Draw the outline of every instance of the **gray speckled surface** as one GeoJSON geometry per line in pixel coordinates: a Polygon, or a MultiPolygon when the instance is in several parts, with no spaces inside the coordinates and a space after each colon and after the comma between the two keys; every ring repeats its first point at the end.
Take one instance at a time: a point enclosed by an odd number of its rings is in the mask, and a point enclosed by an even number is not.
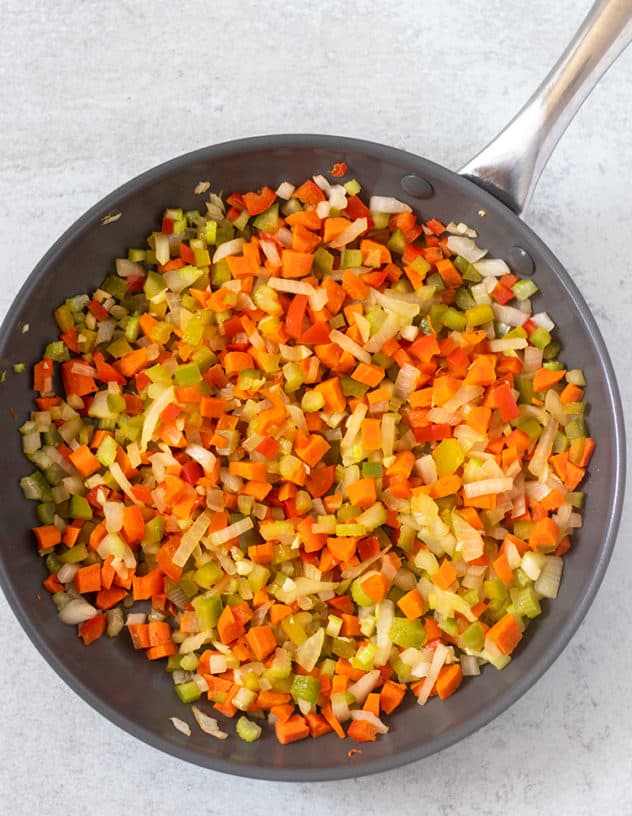
{"type": "MultiPolygon", "coordinates": [[[[0,1],[0,244],[4,249],[0,318],[37,260],[60,233],[106,192],[159,161],[210,143],[246,135],[279,132],[334,132],[390,143],[455,168],[477,150],[516,110],[558,55],[588,7],[588,2],[532,0],[527,6],[518,0],[409,2],[392,9],[374,2],[291,2],[272,6],[253,2],[68,2],[0,1]]],[[[293,814],[366,816],[394,812],[506,814],[632,814],[631,711],[629,703],[631,593],[630,512],[626,511],[610,568],[590,613],[568,648],[536,686],[500,718],[460,744],[422,762],[377,777],[333,784],[277,784],[240,780],[187,765],[146,746],[114,727],[74,695],[41,659],[0,597],[0,698],[4,706],[0,734],[0,811],[9,814],[55,814],[176,813],[266,812],[270,807],[293,814]]],[[[575,275],[609,345],[626,406],[632,404],[629,332],[632,301],[629,238],[632,215],[632,52],[621,57],[572,124],[545,172],[526,219],[575,275]]]]}

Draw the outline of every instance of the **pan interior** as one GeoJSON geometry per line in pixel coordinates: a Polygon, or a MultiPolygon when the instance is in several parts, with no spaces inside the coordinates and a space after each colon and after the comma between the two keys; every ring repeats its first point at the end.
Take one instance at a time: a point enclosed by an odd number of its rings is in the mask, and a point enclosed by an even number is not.
{"type": "Polygon", "coordinates": [[[471,182],[431,162],[404,152],[362,141],[326,136],[279,136],[243,140],[200,150],[157,167],[114,192],[82,217],[49,251],[21,290],[0,333],[0,370],[22,361],[29,367],[40,358],[45,343],[57,334],[51,309],[66,297],[95,288],[110,270],[113,258],[140,244],[159,224],[164,207],[202,208],[202,199],[192,192],[199,181],[210,180],[213,190],[245,191],[287,180],[297,183],[316,173],[327,172],[334,162],[344,161],[363,187],[363,194],[393,195],[407,202],[425,218],[462,221],[475,228],[491,256],[509,259],[520,248],[534,261],[534,279],[542,291],[535,303],[536,310],[546,309],[556,323],[563,343],[562,360],[586,373],[589,430],[598,442],[588,478],[584,525],[567,560],[560,595],[528,633],[513,661],[501,673],[486,667],[481,678],[471,680],[452,698],[420,708],[412,702],[389,718],[392,731],[350,759],[348,743],[332,735],[282,748],[269,732],[257,743],[247,744],[232,736],[224,742],[210,739],[195,728],[190,739],[176,732],[167,717],[188,715],[173,693],[170,676],[132,651],[127,638],[101,639],[86,651],[72,629],[60,624],[40,583],[46,571],[37,557],[29,528],[36,523],[32,505],[23,499],[17,480],[32,469],[22,455],[17,425],[23,422],[31,406],[30,377],[10,377],[0,388],[0,432],[3,438],[5,471],[11,476],[0,483],[0,578],[14,611],[34,643],[59,674],[101,713],[148,743],[196,764],[239,775],[282,780],[336,779],[385,770],[432,753],[459,740],[496,716],[533,684],[563,648],[583,618],[603,576],[614,541],[620,513],[624,475],[621,409],[613,373],[601,336],[585,302],[556,258],[528,227],[506,207],[471,182]],[[121,219],[103,226],[102,217],[120,210],[121,219]],[[25,335],[20,328],[27,322],[31,328],[25,335]]]}

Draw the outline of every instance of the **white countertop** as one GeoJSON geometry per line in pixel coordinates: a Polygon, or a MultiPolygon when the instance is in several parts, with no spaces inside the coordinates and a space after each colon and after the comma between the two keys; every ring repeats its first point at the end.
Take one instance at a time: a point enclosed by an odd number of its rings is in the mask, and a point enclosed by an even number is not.
{"type": "MultiPolygon", "coordinates": [[[[588,6],[588,0],[501,0],[388,4],[364,0],[272,3],[242,2],[55,2],[3,0],[0,39],[0,244],[4,250],[0,318],[40,256],[83,211],[124,181],[159,162],[207,144],[248,135],[281,132],[339,133],[396,145],[456,169],[509,119],[560,53],[588,6]]],[[[188,765],[145,745],[113,726],[74,694],[43,661],[0,596],[0,701],[0,787],[3,813],[72,816],[76,814],[263,813],[363,816],[388,813],[569,814],[632,813],[631,710],[630,704],[632,592],[631,517],[626,510],[612,562],[594,605],[569,646],[543,678],[510,710],[475,735],[422,762],[374,777],[329,784],[266,783],[235,778],[188,765]]],[[[625,405],[632,405],[630,234],[632,227],[632,49],[614,66],[571,125],[546,170],[526,218],[577,279],[611,350],[625,405]]]]}

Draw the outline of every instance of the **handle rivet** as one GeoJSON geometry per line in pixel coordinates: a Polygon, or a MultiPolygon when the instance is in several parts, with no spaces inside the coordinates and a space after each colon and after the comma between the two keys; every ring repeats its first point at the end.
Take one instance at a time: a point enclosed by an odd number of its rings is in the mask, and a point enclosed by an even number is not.
{"type": "Polygon", "coordinates": [[[409,194],[410,196],[421,199],[428,199],[432,197],[434,193],[434,189],[430,183],[422,178],[414,174],[405,175],[401,180],[401,185],[405,192],[409,194]]]}
{"type": "Polygon", "coordinates": [[[532,276],[535,272],[535,262],[529,253],[523,248],[519,246],[514,246],[510,251],[508,257],[509,265],[513,272],[521,276],[532,276]]]}

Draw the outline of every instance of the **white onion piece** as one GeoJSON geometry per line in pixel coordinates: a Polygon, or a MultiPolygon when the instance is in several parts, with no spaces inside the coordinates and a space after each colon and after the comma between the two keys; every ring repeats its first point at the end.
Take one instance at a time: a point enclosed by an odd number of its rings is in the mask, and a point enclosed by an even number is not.
{"type": "Polygon", "coordinates": [[[538,327],[543,328],[550,332],[555,329],[555,323],[550,319],[549,315],[545,312],[539,312],[541,313],[536,313],[531,316],[532,323],[535,323],[538,327]]]}
{"type": "Polygon", "coordinates": [[[460,660],[463,676],[476,676],[480,674],[480,669],[478,659],[472,655],[462,654],[460,660]]]}
{"type": "Polygon", "coordinates": [[[60,582],[64,584],[71,582],[74,578],[79,568],[78,564],[64,564],[57,573],[57,577],[60,582]]]}
{"type": "Polygon", "coordinates": [[[165,264],[169,261],[170,255],[169,237],[163,233],[154,233],[154,250],[157,262],[161,265],[165,264]]]}
{"type": "Polygon", "coordinates": [[[379,681],[381,674],[379,669],[375,669],[368,672],[361,678],[350,686],[348,688],[348,692],[352,694],[358,704],[362,705],[371,691],[375,688],[379,681]]]}
{"type": "Polygon", "coordinates": [[[279,186],[276,191],[276,196],[284,200],[289,200],[295,190],[295,186],[288,182],[284,180],[279,186]]]}
{"type": "Polygon", "coordinates": [[[502,477],[504,478],[493,478],[480,480],[464,484],[464,493],[467,498],[473,498],[484,495],[495,494],[506,492],[513,488],[513,479],[502,477]]]}
{"type": "Polygon", "coordinates": [[[274,265],[277,266],[281,266],[281,258],[276,243],[272,241],[264,239],[260,239],[260,246],[267,260],[274,265]]]}
{"type": "Polygon", "coordinates": [[[423,685],[416,701],[421,705],[425,704],[436,681],[440,671],[448,657],[449,651],[448,647],[442,643],[438,643],[435,649],[431,664],[423,685]]]}
{"type": "Polygon", "coordinates": [[[388,733],[389,729],[382,721],[371,712],[369,711],[355,709],[351,711],[351,720],[366,721],[375,727],[378,733],[383,734],[388,733]]]}
{"type": "Polygon", "coordinates": [[[526,338],[521,338],[517,337],[515,338],[502,338],[491,340],[489,343],[489,351],[494,353],[520,350],[528,347],[528,342],[526,338]]]}
{"type": "Polygon", "coordinates": [[[542,367],[543,355],[543,350],[539,349],[534,346],[529,346],[524,350],[523,361],[523,368],[522,372],[524,376],[532,375],[540,368],[542,367]]]}
{"type": "Polygon", "coordinates": [[[529,471],[541,480],[545,480],[548,469],[548,460],[551,453],[558,424],[556,419],[551,416],[548,421],[546,426],[538,441],[531,460],[528,465],[529,471]]]}
{"type": "Polygon", "coordinates": [[[344,693],[339,693],[332,695],[331,700],[332,712],[337,720],[342,723],[347,721],[351,718],[351,713],[344,693]]]}
{"type": "Polygon", "coordinates": [[[191,458],[200,464],[207,475],[213,472],[217,460],[215,455],[200,445],[192,444],[187,447],[185,451],[191,458]]]}
{"type": "Polygon", "coordinates": [[[132,485],[124,474],[118,463],[114,462],[110,467],[110,473],[127,497],[136,504],[142,505],[143,503],[138,500],[135,496],[132,489],[132,485]]]}
{"type": "Polygon", "coordinates": [[[452,252],[464,258],[471,263],[475,263],[487,254],[487,250],[478,247],[470,237],[450,235],[447,240],[447,246],[452,252]]]}
{"type": "Polygon", "coordinates": [[[250,517],[246,517],[238,521],[219,531],[214,532],[209,536],[208,540],[211,546],[218,547],[234,538],[237,538],[241,535],[254,527],[254,523],[250,517]]]}
{"type": "Polygon", "coordinates": [[[312,296],[316,294],[314,287],[301,281],[276,277],[271,277],[268,281],[268,285],[275,290],[295,294],[300,294],[310,296],[312,296]]]}
{"type": "Polygon", "coordinates": [[[395,395],[403,399],[407,399],[409,395],[415,391],[421,374],[420,370],[416,367],[406,362],[399,370],[395,383],[395,387],[394,391],[395,395]]]}
{"type": "Polygon", "coordinates": [[[138,276],[140,275],[145,276],[145,269],[139,264],[131,261],[125,258],[116,258],[115,263],[116,273],[121,277],[138,276]]]}
{"type": "Polygon", "coordinates": [[[389,313],[381,326],[378,330],[369,340],[365,346],[365,350],[370,353],[378,352],[386,342],[396,336],[402,326],[402,319],[396,314],[389,313]]]}
{"type": "Polygon", "coordinates": [[[330,247],[339,249],[344,247],[358,237],[368,229],[368,222],[366,217],[362,217],[356,219],[339,235],[330,243],[330,247]]]}
{"type": "Polygon", "coordinates": [[[70,600],[60,611],[58,617],[64,624],[75,625],[83,623],[95,617],[98,613],[97,609],[82,598],[70,600]]]}
{"type": "Polygon", "coordinates": [[[123,526],[123,504],[120,502],[113,502],[107,501],[103,504],[103,508],[105,517],[105,524],[107,532],[112,533],[119,532],[123,526]]]}
{"type": "Polygon", "coordinates": [[[179,718],[175,717],[168,718],[176,729],[187,737],[191,735],[191,730],[190,726],[186,722],[179,718]]]}
{"type": "Polygon", "coordinates": [[[392,601],[388,600],[383,600],[376,606],[376,651],[374,657],[374,665],[378,667],[385,665],[388,661],[391,653],[392,643],[389,636],[389,632],[394,620],[394,605],[392,601]]]}
{"type": "Polygon", "coordinates": [[[426,485],[432,484],[437,481],[438,477],[435,460],[429,453],[417,459],[415,466],[415,471],[419,474],[426,485]]]}
{"type": "Polygon", "coordinates": [[[374,196],[376,195],[370,197],[369,206],[370,211],[376,213],[384,213],[388,214],[407,213],[412,212],[412,208],[407,204],[393,197],[385,196],[374,196]]]}
{"type": "Polygon", "coordinates": [[[368,364],[371,364],[371,355],[366,351],[356,342],[341,332],[335,329],[330,331],[329,339],[343,350],[348,352],[355,358],[361,362],[368,364]]]}
{"type": "Polygon", "coordinates": [[[511,306],[494,303],[492,306],[495,318],[499,321],[509,326],[514,327],[522,326],[526,321],[528,319],[529,315],[518,309],[511,306]]]}
{"type": "Polygon", "coordinates": [[[173,563],[182,568],[186,563],[208,528],[212,519],[211,512],[206,508],[195,520],[191,526],[183,534],[179,545],[172,557],[173,563]]]}
{"type": "Polygon", "coordinates": [[[478,272],[485,277],[491,276],[496,277],[501,277],[512,272],[504,260],[495,258],[493,259],[486,259],[475,262],[474,265],[478,272]]]}
{"type": "Polygon", "coordinates": [[[230,256],[239,255],[242,251],[244,242],[242,238],[237,238],[225,242],[219,245],[215,251],[212,258],[212,263],[216,263],[225,258],[230,256]]]}
{"type": "Polygon", "coordinates": [[[547,557],[543,568],[535,583],[534,587],[537,593],[546,598],[554,599],[557,597],[563,569],[563,558],[555,556],[547,557]]]}
{"type": "Polygon", "coordinates": [[[478,237],[478,232],[461,221],[457,224],[451,221],[446,227],[446,232],[456,235],[464,235],[470,238],[474,238],[478,237]]]}

